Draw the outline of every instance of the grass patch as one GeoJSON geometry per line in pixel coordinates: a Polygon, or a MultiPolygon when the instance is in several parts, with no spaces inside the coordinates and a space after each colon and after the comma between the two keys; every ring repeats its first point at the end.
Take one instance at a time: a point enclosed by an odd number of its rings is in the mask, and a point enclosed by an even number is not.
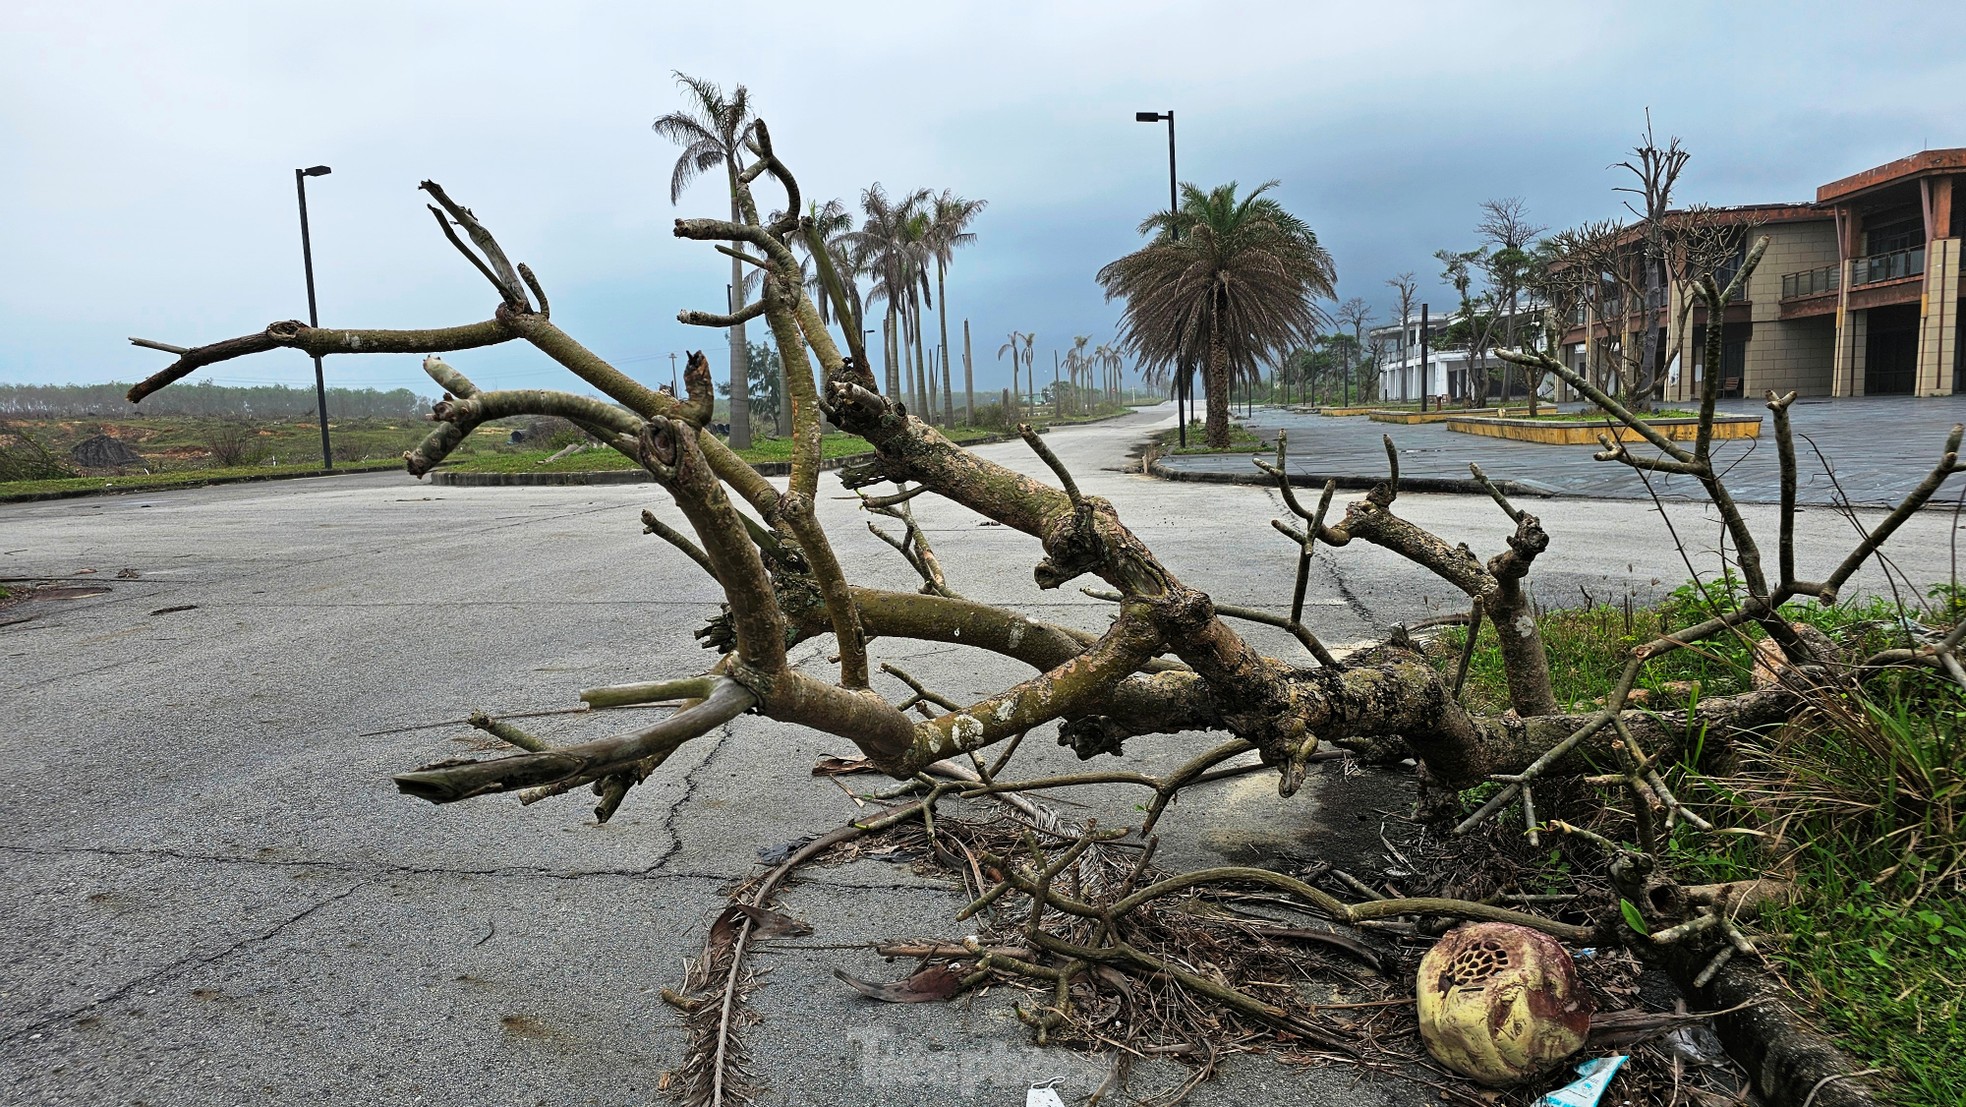
{"type": "MultiPolygon", "coordinates": [[[[541,473],[627,470],[637,468],[636,463],[610,448],[588,449],[548,462],[554,451],[503,445],[473,448],[472,444],[462,448],[443,464],[444,470],[473,473],[541,473]]],[[[793,443],[789,438],[755,438],[753,448],[739,452],[740,457],[754,464],[790,462],[793,443]]],[[[824,459],[860,456],[873,452],[870,443],[856,435],[829,432],[821,437],[821,452],[824,459]]],[[[997,433],[984,428],[956,427],[942,432],[958,444],[991,437],[997,433]]]]}
{"type": "MultiPolygon", "coordinates": [[[[1509,419],[1527,422],[1548,422],[1619,423],[1619,419],[1604,412],[1563,412],[1545,413],[1541,412],[1532,419],[1526,415],[1510,415],[1509,419]]],[[[1699,414],[1696,410],[1666,409],[1645,414],[1646,419],[1697,419],[1699,414]]]]}
{"type": "MultiPolygon", "coordinates": [[[[33,498],[62,493],[143,491],[196,486],[217,482],[275,479],[321,473],[320,464],[310,464],[195,469],[158,473],[103,476],[89,476],[0,483],[0,500],[33,498]]],[[[336,463],[335,472],[367,472],[402,468],[402,460],[395,458],[336,463]]]]}
{"type": "Polygon", "coordinates": [[[1159,440],[1161,456],[1182,456],[1216,454],[1246,454],[1258,452],[1266,448],[1265,440],[1244,428],[1241,424],[1232,422],[1229,429],[1230,444],[1223,448],[1213,448],[1205,445],[1205,430],[1199,422],[1189,426],[1189,445],[1184,448],[1178,446],[1179,438],[1178,428],[1161,432],[1159,440]]]}
{"type": "MultiPolygon", "coordinates": [[[[1761,838],[1710,835],[1682,825],[1667,844],[1668,864],[1685,885],[1773,874],[1796,883],[1802,894],[1794,904],[1769,910],[1757,921],[1771,963],[1780,968],[1810,1019],[1867,1062],[1888,1072],[1887,1099],[1905,1105],[1966,1102],[1966,842],[1966,693],[1932,671],[1900,670],[1816,699],[1814,719],[1738,744],[1731,763],[1682,765],[1673,773],[1680,798],[1699,803],[1720,827],[1754,830],[1761,838]]],[[[1655,610],[1615,604],[1543,613],[1541,623],[1559,701],[1584,706],[1608,693],[1632,646],[1738,604],[1739,589],[1727,579],[1707,587],[1683,586],[1655,610]]],[[[1925,610],[1907,613],[1881,597],[1831,606],[1797,602],[1784,609],[1790,620],[1821,628],[1853,656],[1901,645],[1924,626],[1947,626],[1960,615],[1960,594],[1942,586],[1925,610]]],[[[1747,687],[1755,632],[1675,652],[1650,664],[1639,678],[1648,703],[1676,707],[1694,696],[1725,695],[1747,687]]],[[[1463,698],[1477,710],[1500,711],[1508,697],[1491,630],[1484,626],[1463,698]]],[[[1467,632],[1453,627],[1431,653],[1451,675],[1467,632]]],[[[1553,859],[1546,880],[1554,889],[1565,877],[1553,859]]],[[[1622,793],[1605,792],[1608,808],[1628,805],[1622,793]]]]}

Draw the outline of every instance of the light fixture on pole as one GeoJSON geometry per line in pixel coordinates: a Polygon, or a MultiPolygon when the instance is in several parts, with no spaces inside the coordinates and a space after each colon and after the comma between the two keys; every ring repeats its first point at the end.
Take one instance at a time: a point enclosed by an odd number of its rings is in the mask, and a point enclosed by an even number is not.
{"type": "MultiPolygon", "coordinates": [[[[1178,209],[1178,190],[1176,164],[1175,123],[1174,113],[1171,109],[1165,112],[1136,111],[1136,122],[1151,123],[1166,122],[1168,128],[1170,183],[1170,216],[1178,209]]],[[[1176,370],[1177,422],[1180,448],[1186,448],[1186,435],[1189,370],[1184,357],[1176,370]]],[[[1179,240],[1178,224],[1171,227],[1172,238],[1179,240]]]]}
{"type": "MultiPolygon", "coordinates": [[[[307,213],[305,178],[328,175],[332,170],[327,165],[316,165],[308,168],[295,170],[299,207],[310,328],[319,328],[314,278],[311,261],[311,244],[307,213]]],[[[324,469],[333,469],[327,416],[323,366],[321,355],[315,354],[313,358],[317,390],[317,405],[324,469]]]]}

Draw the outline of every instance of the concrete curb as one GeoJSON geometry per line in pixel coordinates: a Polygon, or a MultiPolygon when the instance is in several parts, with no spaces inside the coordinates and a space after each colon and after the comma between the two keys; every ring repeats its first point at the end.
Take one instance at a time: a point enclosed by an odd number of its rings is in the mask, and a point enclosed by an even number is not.
{"type": "MultiPolygon", "coordinates": [[[[1275,483],[1274,478],[1253,468],[1247,474],[1186,471],[1169,467],[1157,459],[1147,467],[1147,474],[1158,479],[1191,482],[1269,486],[1275,483]]],[[[1474,479],[1465,479],[1401,476],[1400,491],[1435,493],[1486,495],[1486,490],[1474,479]]],[[[1293,486],[1319,488],[1332,480],[1343,490],[1368,490],[1385,481],[1385,476],[1330,475],[1289,472],[1288,477],[1293,486]]],[[[1503,480],[1494,482],[1505,494],[1549,498],[1563,495],[1559,489],[1533,480],[1503,480]]]]}

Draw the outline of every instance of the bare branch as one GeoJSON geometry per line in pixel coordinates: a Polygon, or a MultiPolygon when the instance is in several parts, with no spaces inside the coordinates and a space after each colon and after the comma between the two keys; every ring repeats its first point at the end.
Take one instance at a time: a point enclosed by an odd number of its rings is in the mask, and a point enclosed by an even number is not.
{"type": "Polygon", "coordinates": [[[718,677],[715,688],[698,708],[672,716],[644,729],[586,743],[488,761],[446,762],[393,777],[401,792],[435,803],[449,803],[480,795],[552,784],[570,777],[599,775],[666,752],[729,721],[758,702],[754,694],[733,680],[718,677]]]}

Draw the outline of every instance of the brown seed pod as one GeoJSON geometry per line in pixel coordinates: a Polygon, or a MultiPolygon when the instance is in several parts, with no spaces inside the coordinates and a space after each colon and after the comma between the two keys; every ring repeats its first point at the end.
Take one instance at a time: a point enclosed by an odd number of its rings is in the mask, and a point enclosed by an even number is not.
{"type": "Polygon", "coordinates": [[[1588,1033],[1592,1007],[1570,955],[1554,938],[1524,927],[1499,922],[1466,925],[1449,932],[1422,959],[1415,984],[1420,1032],[1429,1052],[1442,1064],[1485,1085],[1498,1086],[1519,1083],[1543,1073],[1581,1048],[1588,1033]]]}

